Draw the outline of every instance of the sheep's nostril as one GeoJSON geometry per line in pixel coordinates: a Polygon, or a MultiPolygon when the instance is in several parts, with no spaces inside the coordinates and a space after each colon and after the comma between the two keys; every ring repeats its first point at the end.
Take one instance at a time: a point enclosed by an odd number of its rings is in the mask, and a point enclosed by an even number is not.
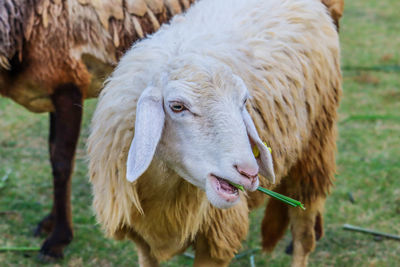
{"type": "Polygon", "coordinates": [[[240,174],[250,179],[252,182],[255,181],[258,175],[258,170],[259,172],[258,166],[256,167],[251,166],[244,164],[240,164],[242,165],[234,165],[234,166],[240,174]]]}

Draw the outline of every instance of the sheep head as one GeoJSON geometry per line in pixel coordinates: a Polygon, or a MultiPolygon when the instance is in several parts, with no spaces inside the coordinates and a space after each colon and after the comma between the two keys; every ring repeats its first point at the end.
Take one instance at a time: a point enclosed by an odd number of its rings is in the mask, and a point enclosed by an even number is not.
{"type": "Polygon", "coordinates": [[[219,208],[229,208],[239,201],[239,193],[236,187],[232,186],[229,182],[241,185],[247,190],[252,191],[256,190],[259,184],[258,176],[259,172],[274,183],[274,175],[271,154],[261,141],[251,118],[246,108],[246,102],[249,97],[249,93],[243,81],[228,68],[223,66],[208,65],[201,61],[196,63],[178,60],[167,67],[168,71],[164,73],[142,92],[137,105],[135,127],[135,134],[129,151],[127,163],[127,179],[132,182],[139,178],[146,170],[154,157],[163,161],[180,176],[189,182],[205,191],[210,203],[219,208]],[[255,144],[260,151],[260,156],[256,159],[252,152],[252,148],[255,144]]]}

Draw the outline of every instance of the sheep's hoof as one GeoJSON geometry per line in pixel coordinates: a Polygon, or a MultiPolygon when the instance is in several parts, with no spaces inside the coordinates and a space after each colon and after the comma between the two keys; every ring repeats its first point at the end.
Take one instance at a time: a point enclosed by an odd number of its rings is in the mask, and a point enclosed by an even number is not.
{"type": "Polygon", "coordinates": [[[37,237],[42,235],[43,234],[50,234],[53,228],[53,218],[52,214],[50,214],[46,216],[39,222],[34,230],[34,236],[37,237]]]}
{"type": "Polygon", "coordinates": [[[38,259],[43,262],[50,262],[59,259],[63,259],[63,251],[66,246],[72,241],[73,237],[73,233],[70,227],[65,226],[63,227],[56,227],[52,233],[45,241],[42,246],[40,250],[40,255],[39,253],[38,259]]]}
{"type": "Polygon", "coordinates": [[[51,243],[55,243],[50,240],[52,239],[47,239],[42,246],[39,253],[38,258],[40,261],[45,262],[50,262],[54,261],[58,259],[62,259],[63,257],[63,250],[65,246],[66,245],[57,244],[53,244],[51,243]]]}
{"type": "Polygon", "coordinates": [[[285,252],[286,254],[291,255],[293,254],[293,241],[291,241],[289,245],[286,247],[285,252]]]}
{"type": "Polygon", "coordinates": [[[63,254],[60,255],[62,256],[52,256],[44,254],[41,252],[40,252],[37,257],[37,260],[41,263],[53,263],[63,258],[63,254]]]}

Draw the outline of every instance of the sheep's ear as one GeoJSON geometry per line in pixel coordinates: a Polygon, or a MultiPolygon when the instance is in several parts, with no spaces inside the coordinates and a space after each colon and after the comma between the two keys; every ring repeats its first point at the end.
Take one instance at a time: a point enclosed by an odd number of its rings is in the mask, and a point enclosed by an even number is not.
{"type": "Polygon", "coordinates": [[[134,137],[130,146],[127,161],[127,170],[126,177],[128,181],[133,182],[139,178],[148,168],[153,158],[157,146],[161,136],[164,124],[165,116],[161,94],[157,88],[153,87],[149,87],[144,90],[139,99],[137,104],[136,113],[135,130],[134,137]]]}
{"type": "Polygon", "coordinates": [[[275,176],[273,166],[272,158],[271,154],[269,150],[263,143],[258,134],[254,124],[248,111],[244,107],[242,114],[243,118],[248,134],[251,139],[252,143],[256,145],[260,153],[256,159],[260,170],[260,174],[267,178],[270,182],[275,183],[275,176]]]}

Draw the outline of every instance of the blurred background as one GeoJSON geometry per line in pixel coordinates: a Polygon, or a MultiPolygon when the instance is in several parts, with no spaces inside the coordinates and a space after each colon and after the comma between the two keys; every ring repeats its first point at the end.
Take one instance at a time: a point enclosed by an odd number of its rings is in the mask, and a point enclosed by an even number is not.
{"type": "MultiPolygon", "coordinates": [[[[338,168],[335,186],[326,204],[325,219],[325,235],[318,243],[315,252],[311,254],[308,266],[400,266],[400,241],[376,238],[372,235],[342,230],[342,225],[346,223],[394,234],[400,235],[400,0],[346,0],[340,31],[342,52],[343,92],[339,114],[339,131],[337,160],[338,168]]],[[[43,238],[33,238],[33,230],[39,220],[51,210],[52,178],[48,155],[48,114],[34,114],[6,98],[0,98],[0,247],[15,246],[40,246],[43,238]]],[[[84,122],[76,157],[75,169],[72,181],[72,192],[73,218],[75,233],[73,242],[66,248],[64,260],[46,266],[135,266],[137,259],[133,243],[129,241],[118,242],[104,238],[91,209],[91,190],[88,181],[85,147],[90,119],[97,100],[87,100],[84,109],[84,122]]],[[[257,252],[253,254],[256,266],[289,266],[291,257],[283,252],[291,240],[289,232],[272,254],[267,255],[257,252]]],[[[0,266],[39,266],[35,253],[0,252],[0,266]]],[[[243,244],[243,251],[260,246],[260,224],[263,214],[263,208],[251,213],[252,221],[248,238],[243,244]]],[[[161,266],[185,266],[193,264],[191,259],[179,255],[161,266]]],[[[231,266],[249,266],[249,255],[232,261],[231,266]]]]}

